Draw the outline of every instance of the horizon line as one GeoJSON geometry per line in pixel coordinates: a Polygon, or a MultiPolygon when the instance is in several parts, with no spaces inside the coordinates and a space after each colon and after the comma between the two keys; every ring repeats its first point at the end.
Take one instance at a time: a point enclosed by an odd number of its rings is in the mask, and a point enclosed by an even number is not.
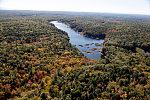
{"type": "Polygon", "coordinates": [[[104,12],[90,11],[65,11],[51,10],[34,10],[20,9],[6,9],[0,8],[0,10],[9,11],[36,11],[36,12],[40,11],[43,12],[41,11],[46,12],[68,12],[81,13],[97,13],[101,14],[99,13],[112,14],[116,14],[129,15],[141,15],[150,16],[150,14],[146,14],[136,13],[124,13],[110,12],[104,12]]]}

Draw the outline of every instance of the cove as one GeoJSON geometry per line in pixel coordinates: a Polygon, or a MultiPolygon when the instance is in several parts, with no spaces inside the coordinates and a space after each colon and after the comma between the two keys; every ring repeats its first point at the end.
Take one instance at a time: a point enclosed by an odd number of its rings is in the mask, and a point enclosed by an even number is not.
{"type": "Polygon", "coordinates": [[[104,41],[105,40],[98,40],[90,38],[84,36],[79,34],[79,32],[77,32],[72,29],[63,23],[56,21],[51,21],[50,23],[54,24],[56,28],[57,27],[59,29],[64,31],[67,32],[70,39],[70,41],[69,41],[71,44],[76,46],[76,48],[78,48],[87,58],[97,60],[97,59],[101,59],[101,55],[100,52],[102,48],[102,46],[101,46],[104,41]]]}

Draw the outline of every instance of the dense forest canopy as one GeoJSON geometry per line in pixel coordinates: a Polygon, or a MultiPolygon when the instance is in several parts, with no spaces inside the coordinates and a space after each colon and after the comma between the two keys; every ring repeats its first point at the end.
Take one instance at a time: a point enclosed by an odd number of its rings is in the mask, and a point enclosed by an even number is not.
{"type": "Polygon", "coordinates": [[[0,11],[0,99],[4,100],[7,99],[17,99],[21,100],[36,99],[34,100],[40,99],[44,100],[47,99],[51,100],[52,99],[74,100],[79,99],[85,100],[94,99],[110,99],[114,100],[125,99],[129,99],[148,100],[150,97],[150,57],[145,53],[150,50],[150,16],[138,15],[101,14],[97,13],[89,13],[57,12],[28,11],[0,11]],[[74,46],[69,43],[69,38],[67,33],[58,29],[52,24],[48,22],[56,20],[66,24],[76,31],[80,32],[83,35],[91,38],[104,39],[102,54],[103,58],[99,60],[94,60],[88,59],[74,46]]]}
{"type": "Polygon", "coordinates": [[[98,16],[99,17],[95,16],[69,16],[71,17],[65,16],[67,17],[61,17],[57,19],[67,24],[73,29],[88,37],[92,38],[101,39],[105,39],[105,45],[114,45],[120,47],[120,46],[125,48],[127,49],[131,49],[134,51],[136,47],[138,47],[143,49],[147,52],[150,48],[150,26],[150,20],[147,19],[147,20],[143,18],[143,20],[141,19],[134,19],[126,17],[125,18],[123,17],[117,19],[98,16]]]}

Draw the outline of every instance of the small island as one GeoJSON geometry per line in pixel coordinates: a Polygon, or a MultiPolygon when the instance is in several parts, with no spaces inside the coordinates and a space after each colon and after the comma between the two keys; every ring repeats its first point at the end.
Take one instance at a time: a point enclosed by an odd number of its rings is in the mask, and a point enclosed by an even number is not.
{"type": "Polygon", "coordinates": [[[84,51],[86,50],[82,51],[89,54],[94,54],[94,53],[90,51],[84,51]]]}

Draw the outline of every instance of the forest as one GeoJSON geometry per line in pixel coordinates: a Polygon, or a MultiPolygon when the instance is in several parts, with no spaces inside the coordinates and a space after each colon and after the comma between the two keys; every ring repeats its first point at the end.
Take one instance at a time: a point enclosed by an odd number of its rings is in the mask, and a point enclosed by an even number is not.
{"type": "Polygon", "coordinates": [[[149,100],[150,96],[150,56],[148,56],[146,52],[150,52],[150,16],[141,16],[136,15],[132,16],[126,15],[97,14],[83,13],[57,12],[16,11],[0,11],[0,100],[14,99],[15,100],[82,100],[104,100],[149,100]],[[102,51],[102,59],[96,60],[88,59],[73,45],[69,44],[69,38],[67,33],[55,27],[50,21],[54,21],[56,20],[68,25],[69,27],[83,35],[90,38],[100,39],[104,39],[102,51]]]}

